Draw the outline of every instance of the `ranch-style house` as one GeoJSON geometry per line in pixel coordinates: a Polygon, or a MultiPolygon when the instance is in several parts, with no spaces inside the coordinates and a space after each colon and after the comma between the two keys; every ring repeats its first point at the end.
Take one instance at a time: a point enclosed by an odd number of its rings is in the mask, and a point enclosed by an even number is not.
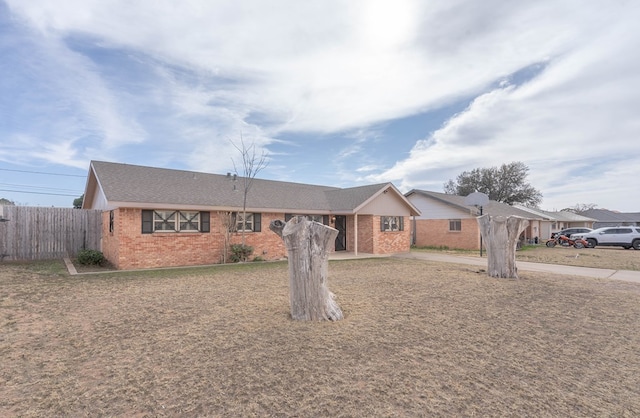
{"type": "Polygon", "coordinates": [[[224,175],[97,161],[91,161],[83,201],[83,209],[99,209],[103,211],[102,241],[101,248],[106,258],[118,269],[133,269],[214,264],[228,261],[229,246],[243,241],[254,249],[250,259],[276,260],[286,257],[286,250],[280,237],[269,229],[270,222],[277,219],[286,221],[295,215],[303,215],[337,229],[338,233],[333,250],[357,253],[384,254],[410,251],[410,217],[420,215],[419,210],[391,183],[378,184],[346,188],[266,180],[253,178],[248,192],[245,211],[243,211],[244,179],[230,174],[224,175]]]}

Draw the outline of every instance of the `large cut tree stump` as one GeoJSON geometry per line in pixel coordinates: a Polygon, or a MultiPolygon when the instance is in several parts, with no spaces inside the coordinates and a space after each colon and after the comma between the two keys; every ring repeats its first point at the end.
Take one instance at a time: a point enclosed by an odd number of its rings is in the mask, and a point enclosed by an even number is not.
{"type": "Polygon", "coordinates": [[[269,228],[283,239],[288,253],[289,278],[290,286],[290,306],[292,318],[296,320],[330,320],[335,321],[343,318],[343,313],[334,299],[336,297],[327,289],[328,263],[328,257],[329,251],[337,236],[338,230],[314,221],[309,221],[306,217],[296,216],[286,223],[279,220],[271,221],[269,228]]]}
{"type": "Polygon", "coordinates": [[[482,237],[487,249],[488,269],[488,274],[490,277],[503,278],[518,278],[515,257],[516,248],[519,237],[521,233],[528,225],[529,221],[521,217],[511,216],[509,217],[485,215],[478,217],[478,221],[482,237]]]}

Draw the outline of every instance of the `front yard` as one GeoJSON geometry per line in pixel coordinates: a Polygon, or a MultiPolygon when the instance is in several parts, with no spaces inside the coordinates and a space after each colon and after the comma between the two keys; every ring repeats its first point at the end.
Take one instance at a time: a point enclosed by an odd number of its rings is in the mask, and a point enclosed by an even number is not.
{"type": "Polygon", "coordinates": [[[520,272],[520,280],[491,279],[470,266],[395,259],[331,261],[329,287],[337,296],[346,319],[335,323],[301,323],[289,319],[287,266],[285,262],[69,277],[61,263],[1,264],[0,272],[0,416],[363,416],[640,416],[640,288],[638,284],[564,276],[548,277],[538,273],[520,272]]]}

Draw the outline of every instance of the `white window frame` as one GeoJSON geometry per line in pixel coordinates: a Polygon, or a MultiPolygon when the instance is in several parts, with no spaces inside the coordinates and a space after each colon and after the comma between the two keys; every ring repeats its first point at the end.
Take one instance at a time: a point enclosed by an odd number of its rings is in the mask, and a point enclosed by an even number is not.
{"type": "Polygon", "coordinates": [[[254,212],[246,212],[246,221],[243,222],[244,218],[243,212],[237,212],[236,216],[236,220],[235,227],[237,232],[253,232],[254,228],[254,212]]]}
{"type": "Polygon", "coordinates": [[[200,211],[178,211],[178,226],[180,232],[199,232],[201,227],[200,211]],[[183,229],[183,224],[187,225],[183,229]]]}
{"type": "Polygon", "coordinates": [[[153,233],[192,232],[200,232],[200,212],[196,211],[159,210],[153,210],[153,233]],[[181,224],[193,225],[195,219],[197,229],[183,228],[181,224]],[[166,229],[159,229],[158,226],[166,226],[170,227],[166,229]]]}
{"type": "Polygon", "coordinates": [[[382,232],[397,232],[401,231],[400,226],[400,216],[383,216],[382,219],[382,226],[383,224],[382,232]]]}

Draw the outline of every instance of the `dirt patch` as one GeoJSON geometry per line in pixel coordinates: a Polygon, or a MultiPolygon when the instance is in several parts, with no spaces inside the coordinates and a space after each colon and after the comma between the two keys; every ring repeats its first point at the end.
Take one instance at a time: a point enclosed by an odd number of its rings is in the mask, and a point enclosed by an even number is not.
{"type": "Polygon", "coordinates": [[[299,323],[289,319],[287,267],[285,263],[251,264],[204,268],[70,277],[62,267],[44,263],[0,266],[0,416],[349,416],[639,416],[640,409],[640,284],[523,272],[519,280],[491,279],[467,266],[400,259],[371,259],[330,262],[330,286],[346,316],[339,323],[299,323]]]}

